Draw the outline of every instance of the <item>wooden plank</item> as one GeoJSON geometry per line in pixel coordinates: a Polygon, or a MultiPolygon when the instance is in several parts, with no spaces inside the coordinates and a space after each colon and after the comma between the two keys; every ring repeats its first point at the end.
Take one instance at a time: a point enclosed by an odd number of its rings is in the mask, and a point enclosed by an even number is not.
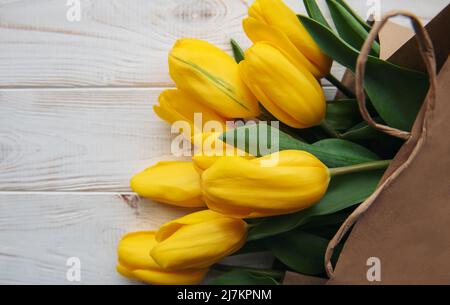
{"type": "Polygon", "coordinates": [[[0,91],[0,106],[2,110],[0,114],[0,191],[31,190],[55,190],[76,191],[85,190],[92,191],[107,190],[118,191],[129,190],[128,181],[132,174],[160,160],[170,157],[170,128],[153,113],[152,106],[156,101],[160,90],[24,90],[0,91]]]}
{"type": "Polygon", "coordinates": [[[0,284],[71,284],[66,278],[67,267],[66,262],[71,257],[78,257],[81,262],[81,284],[120,284],[129,282],[115,273],[117,243],[122,235],[129,231],[157,229],[162,223],[187,213],[187,209],[175,208],[147,201],[143,201],[131,194],[86,194],[30,193],[24,194],[0,193],[0,284]]]}
{"type": "MultiPolygon", "coordinates": [[[[176,208],[140,199],[132,194],[95,193],[91,194],[67,193],[0,193],[0,284],[129,284],[133,283],[117,274],[115,268],[117,259],[116,252],[117,243],[125,233],[142,230],[154,230],[164,223],[194,210],[188,209],[176,208]],[[68,259],[73,257],[79,258],[81,265],[81,282],[69,282],[65,276],[69,268],[66,264],[68,259]]],[[[274,259],[268,255],[245,255],[225,260],[229,263],[236,263],[236,259],[241,264],[268,268],[274,259]]]]}
{"type": "MultiPolygon", "coordinates": [[[[72,89],[32,90],[0,90],[0,168],[0,191],[129,191],[129,179],[135,173],[162,159],[174,159],[170,150],[171,138],[170,127],[153,113],[152,107],[156,102],[161,89],[72,89]]],[[[334,90],[326,88],[328,98],[333,95],[334,90]]]]}
{"type": "MultiPolygon", "coordinates": [[[[64,1],[41,0],[43,1],[5,0],[0,3],[0,87],[101,87],[105,86],[134,87],[164,86],[172,83],[167,72],[167,54],[175,40],[181,37],[194,37],[207,40],[230,52],[229,40],[232,36],[246,48],[250,45],[241,28],[241,21],[246,15],[245,0],[193,0],[189,1],[145,0],[113,0],[81,1],[81,21],[69,22],[66,17],[69,8],[64,1]]],[[[419,0],[403,1],[382,0],[380,9],[384,12],[394,8],[402,8],[410,10],[427,20],[436,14],[449,1],[443,0],[423,1],[419,0]]],[[[348,1],[364,17],[368,9],[366,1],[352,0],[348,1]]],[[[298,12],[305,12],[300,0],[289,0],[285,2],[298,12]]],[[[342,69],[338,67],[336,74],[342,74],[342,69]]]]}

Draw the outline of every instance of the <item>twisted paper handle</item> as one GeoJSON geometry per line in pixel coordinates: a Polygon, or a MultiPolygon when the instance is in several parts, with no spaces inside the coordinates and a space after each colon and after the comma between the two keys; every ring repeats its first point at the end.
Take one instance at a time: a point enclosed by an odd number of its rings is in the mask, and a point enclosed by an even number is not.
{"type": "Polygon", "coordinates": [[[426,64],[429,75],[431,87],[430,90],[435,90],[434,84],[436,84],[436,66],[434,58],[434,51],[431,40],[428,34],[418,18],[413,14],[403,11],[392,11],[383,17],[382,21],[375,24],[363,46],[357,61],[356,70],[356,94],[361,114],[368,124],[374,128],[379,130],[387,134],[406,140],[410,138],[410,133],[375,122],[369,113],[366,107],[366,99],[364,91],[364,84],[366,64],[372,45],[383,26],[384,26],[390,17],[403,16],[410,18],[413,27],[417,35],[416,36],[419,43],[419,47],[420,53],[426,64]]]}
{"type": "MultiPolygon", "coordinates": [[[[374,128],[393,136],[408,140],[410,139],[411,133],[377,123],[371,117],[366,107],[366,102],[364,90],[364,80],[366,64],[372,45],[376,38],[382,28],[391,17],[402,16],[409,18],[415,31],[418,42],[420,54],[425,62],[430,81],[430,87],[427,99],[427,115],[435,106],[435,100],[437,85],[437,75],[435,53],[430,37],[420,21],[415,15],[405,11],[392,11],[384,16],[380,22],[374,25],[362,48],[361,52],[357,60],[356,71],[356,94],[361,114],[368,124],[374,128]]],[[[325,258],[325,267],[329,278],[333,278],[334,272],[331,260],[334,250],[348,231],[354,225],[361,215],[365,213],[382,191],[391,184],[394,179],[404,170],[406,166],[400,166],[395,172],[378,187],[376,191],[351,214],[342,225],[327,247],[325,258]]],[[[405,163],[410,162],[418,150],[414,150],[410,157],[405,163]]]]}

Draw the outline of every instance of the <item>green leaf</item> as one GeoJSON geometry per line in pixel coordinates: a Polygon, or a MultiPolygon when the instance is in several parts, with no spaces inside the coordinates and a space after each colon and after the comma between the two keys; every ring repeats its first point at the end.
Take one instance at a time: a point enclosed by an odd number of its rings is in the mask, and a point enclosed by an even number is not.
{"type": "Polygon", "coordinates": [[[325,26],[329,28],[331,28],[325,17],[323,15],[318,5],[317,4],[316,0],[303,0],[304,4],[304,5],[309,16],[311,18],[315,20],[325,26]]]}
{"type": "MultiPolygon", "coordinates": [[[[374,139],[381,136],[383,134],[382,133],[372,127],[365,122],[361,122],[353,127],[343,134],[342,135],[343,138],[352,141],[374,139]]],[[[374,118],[374,121],[381,123],[382,122],[381,118],[377,117],[379,118],[374,118]]]]}
{"type": "Polygon", "coordinates": [[[355,99],[350,99],[346,100],[338,100],[327,103],[326,122],[336,130],[342,131],[346,131],[353,127],[357,124],[362,121],[362,117],[361,117],[357,102],[355,99]]]}
{"type": "Polygon", "coordinates": [[[344,0],[334,0],[338,3],[345,8],[346,11],[351,14],[366,31],[369,32],[371,31],[371,26],[360,17],[344,0]]]}
{"type": "Polygon", "coordinates": [[[358,164],[380,159],[377,155],[366,148],[360,145],[341,139],[326,139],[317,142],[311,145],[315,148],[313,149],[308,149],[315,152],[315,154],[324,155],[328,157],[333,154],[335,158],[332,163],[333,163],[334,167],[339,167],[354,164],[358,164]]]}
{"type": "MultiPolygon", "coordinates": [[[[301,229],[305,231],[308,230],[315,230],[313,229],[329,226],[338,225],[342,224],[345,219],[349,216],[351,212],[350,209],[346,209],[344,212],[340,212],[333,214],[311,217],[308,222],[304,225],[301,226],[301,229]]],[[[256,240],[255,242],[259,241],[260,240],[256,240]]]]}
{"type": "MultiPolygon", "coordinates": [[[[364,43],[368,35],[368,31],[355,19],[353,15],[348,12],[343,6],[334,0],[327,0],[327,4],[329,8],[331,15],[337,30],[340,36],[348,43],[356,49],[360,50],[364,43]]],[[[372,48],[371,55],[379,57],[380,51],[380,47],[378,43],[374,41],[372,48]]]]}
{"type": "MultiPolygon", "coordinates": [[[[366,148],[362,146],[343,139],[327,139],[311,144],[305,143],[285,133],[278,130],[279,134],[279,150],[304,150],[316,156],[329,167],[340,167],[368,162],[379,159],[379,157],[366,148]]],[[[259,156],[264,154],[261,150],[261,146],[266,146],[264,142],[269,142],[269,148],[271,145],[270,141],[270,136],[274,129],[266,124],[252,124],[252,125],[236,128],[225,133],[221,136],[221,140],[240,149],[259,156]],[[264,134],[265,130],[268,133],[264,134]]]]}
{"type": "Polygon", "coordinates": [[[271,277],[263,275],[255,274],[247,271],[237,270],[232,271],[228,272],[215,279],[210,281],[208,284],[213,285],[277,285],[279,284],[276,280],[271,277]]]}
{"type": "MultiPolygon", "coordinates": [[[[390,136],[379,131],[370,126],[365,122],[361,122],[350,129],[346,132],[342,134],[342,138],[362,145],[375,153],[382,159],[392,159],[396,155],[398,151],[404,143],[404,141],[400,139],[390,136]]],[[[375,122],[384,124],[383,120],[379,117],[375,117],[374,120],[375,122]]]]}
{"type": "MultiPolygon", "coordinates": [[[[293,270],[300,273],[310,275],[320,275],[325,273],[324,262],[324,258],[329,240],[316,235],[300,231],[301,230],[295,230],[288,233],[268,239],[266,242],[267,246],[275,256],[284,264],[293,270]]],[[[341,247],[337,247],[335,255],[338,255],[341,247]]]]}
{"type": "Polygon", "coordinates": [[[259,240],[254,240],[256,241],[249,241],[245,243],[243,247],[236,252],[231,255],[231,256],[235,256],[244,254],[253,253],[263,252],[267,251],[267,249],[263,241],[259,240]]]}
{"type": "Polygon", "coordinates": [[[324,254],[328,244],[328,240],[305,232],[293,231],[267,240],[266,244],[270,251],[283,263],[294,270],[294,271],[309,275],[316,275],[324,273],[324,254]]]}
{"type": "Polygon", "coordinates": [[[232,47],[234,57],[237,63],[240,63],[245,58],[244,56],[244,52],[237,42],[233,39],[232,38],[230,42],[232,47]]]}
{"type": "Polygon", "coordinates": [[[327,239],[330,239],[334,237],[339,229],[340,227],[340,225],[332,225],[328,226],[324,226],[312,229],[304,230],[307,234],[308,233],[327,239]]]}
{"type": "MultiPolygon", "coordinates": [[[[428,90],[429,83],[426,75],[417,71],[406,69],[372,56],[368,57],[365,81],[365,87],[368,95],[374,107],[381,117],[389,126],[403,130],[410,131],[423,102],[428,90]]],[[[300,16],[302,23],[318,44],[322,51],[344,66],[355,72],[355,68],[356,62],[359,52],[336,35],[331,30],[317,22],[305,16],[300,16]]]]}
{"type": "Polygon", "coordinates": [[[385,170],[377,170],[339,176],[332,178],[330,185],[324,197],[315,205],[305,210],[293,214],[269,218],[259,224],[250,230],[248,240],[256,240],[276,235],[290,231],[309,222],[313,216],[314,217],[333,214],[359,204],[369,197],[375,190],[385,170]]]}
{"type": "MultiPolygon", "coordinates": [[[[341,212],[329,215],[314,217],[308,222],[300,227],[298,228],[307,233],[310,233],[323,238],[330,239],[334,236],[342,224],[348,217],[354,209],[350,208],[345,210],[345,212],[341,212]]],[[[262,240],[257,240],[252,242],[264,241],[262,240]]]]}

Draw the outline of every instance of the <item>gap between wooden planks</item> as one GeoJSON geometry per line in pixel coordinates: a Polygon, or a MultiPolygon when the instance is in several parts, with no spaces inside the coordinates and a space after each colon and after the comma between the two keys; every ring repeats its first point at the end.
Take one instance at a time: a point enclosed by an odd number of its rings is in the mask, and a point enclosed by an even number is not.
{"type": "MultiPolygon", "coordinates": [[[[162,89],[70,89],[37,90],[31,89],[0,90],[0,158],[0,191],[129,191],[129,179],[133,174],[159,161],[166,159],[177,159],[170,154],[171,136],[169,125],[158,118],[152,109],[162,89]]],[[[325,88],[328,97],[332,97],[335,89],[325,88]]]]}
{"type": "MultiPolygon", "coordinates": [[[[206,40],[230,52],[229,38],[234,38],[245,48],[250,47],[250,42],[245,36],[240,23],[247,13],[247,7],[242,0],[193,0],[189,1],[161,0],[111,0],[81,1],[81,20],[77,22],[69,22],[66,18],[68,7],[65,1],[54,1],[50,0],[32,1],[0,1],[0,88],[35,87],[151,87],[164,86],[172,84],[167,72],[167,55],[174,42],[181,37],[193,37],[206,40]]],[[[430,1],[416,0],[403,1],[382,0],[379,7],[383,13],[398,7],[417,13],[425,21],[429,20],[449,2],[445,0],[434,0],[430,1]]],[[[346,0],[365,19],[370,6],[365,1],[355,0],[346,0]]],[[[305,14],[301,0],[288,0],[284,1],[297,12],[305,14]]],[[[330,17],[323,1],[319,1],[325,14],[330,17]]],[[[340,75],[343,69],[337,68],[336,74],[340,75]]]]}
{"type": "MultiPolygon", "coordinates": [[[[10,192],[0,192],[0,284],[129,284],[134,283],[122,277],[114,270],[117,262],[116,247],[121,237],[128,232],[143,230],[154,230],[167,221],[194,211],[193,209],[177,208],[145,200],[141,200],[133,194],[105,193],[10,192]],[[70,267],[66,264],[69,259],[74,257],[80,260],[81,282],[68,282],[66,275],[70,267]]],[[[253,267],[269,268],[274,258],[266,253],[257,255],[242,255],[225,260],[231,264],[241,264],[253,267]]]]}
{"type": "MultiPolygon", "coordinates": [[[[238,40],[244,48],[250,45],[243,33],[240,23],[245,14],[245,7],[240,0],[194,0],[190,1],[144,0],[84,1],[83,22],[71,24],[65,20],[66,7],[64,1],[0,1],[0,88],[37,88],[33,89],[0,90],[0,192],[0,222],[0,283],[66,284],[67,258],[74,256],[80,257],[82,265],[82,284],[114,284],[129,283],[115,272],[115,248],[121,235],[129,231],[156,228],[162,223],[188,212],[184,209],[177,209],[138,199],[131,193],[113,193],[108,191],[129,191],[128,180],[133,173],[162,159],[170,158],[170,135],[168,126],[155,117],[150,108],[163,86],[173,86],[167,74],[167,52],[178,37],[196,37],[207,40],[229,51],[228,39],[232,37],[238,40]],[[92,87],[131,87],[141,89],[97,89],[92,87]],[[55,90],[59,87],[91,87],[87,89],[55,90]]],[[[428,20],[449,1],[443,0],[425,1],[414,0],[408,2],[409,9],[428,20]]],[[[405,6],[403,1],[382,0],[382,11],[405,6]]],[[[351,0],[348,2],[364,15],[364,1],[351,0]]],[[[289,0],[289,4],[299,12],[301,1],[289,0]]],[[[332,96],[332,89],[325,88],[327,95],[332,96]]],[[[342,73],[342,68],[336,67],[336,75],[342,73]]]]}
{"type": "Polygon", "coordinates": [[[156,229],[163,223],[188,212],[188,209],[176,208],[147,201],[143,201],[133,194],[95,193],[26,193],[2,192],[0,198],[0,284],[71,284],[65,276],[69,268],[66,263],[69,258],[76,257],[81,261],[81,282],[73,284],[125,284],[130,283],[115,272],[117,258],[116,253],[117,244],[123,234],[131,231],[156,229]]]}

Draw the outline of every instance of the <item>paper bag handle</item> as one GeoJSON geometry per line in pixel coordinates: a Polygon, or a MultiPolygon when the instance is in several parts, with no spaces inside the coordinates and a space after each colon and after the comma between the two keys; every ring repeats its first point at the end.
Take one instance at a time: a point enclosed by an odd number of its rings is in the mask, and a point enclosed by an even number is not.
{"type": "MultiPolygon", "coordinates": [[[[363,118],[373,127],[388,134],[407,140],[411,138],[411,133],[386,126],[374,122],[367,110],[365,102],[365,96],[363,87],[365,67],[371,46],[380,30],[385,25],[389,18],[400,16],[408,17],[411,21],[418,41],[420,53],[426,64],[430,80],[430,89],[426,99],[427,105],[425,121],[435,106],[437,83],[437,75],[436,62],[434,50],[431,40],[426,30],[416,16],[408,12],[402,11],[393,11],[383,16],[381,22],[375,24],[370,33],[363,47],[360,55],[357,61],[356,74],[356,91],[358,102],[363,118]]],[[[365,213],[382,191],[390,185],[400,174],[408,164],[403,164],[388,177],[367,200],[357,207],[354,211],[344,222],[328,245],[325,255],[324,261],[327,274],[329,278],[333,278],[334,272],[331,260],[335,248],[350,229],[354,225],[361,215],[365,213]]],[[[415,149],[406,163],[411,162],[414,157],[418,152],[418,149],[415,149]]]]}
{"type": "Polygon", "coordinates": [[[389,19],[393,17],[400,16],[408,17],[411,21],[417,37],[420,53],[426,65],[430,81],[430,92],[434,93],[436,89],[436,67],[434,51],[431,40],[426,30],[419,19],[414,15],[405,11],[396,10],[386,14],[380,22],[375,23],[362,48],[356,64],[356,95],[360,111],[363,118],[370,126],[387,134],[406,140],[410,138],[411,134],[410,132],[404,131],[375,122],[368,111],[366,105],[366,99],[364,91],[364,84],[366,64],[373,44],[380,31],[389,19]]]}

